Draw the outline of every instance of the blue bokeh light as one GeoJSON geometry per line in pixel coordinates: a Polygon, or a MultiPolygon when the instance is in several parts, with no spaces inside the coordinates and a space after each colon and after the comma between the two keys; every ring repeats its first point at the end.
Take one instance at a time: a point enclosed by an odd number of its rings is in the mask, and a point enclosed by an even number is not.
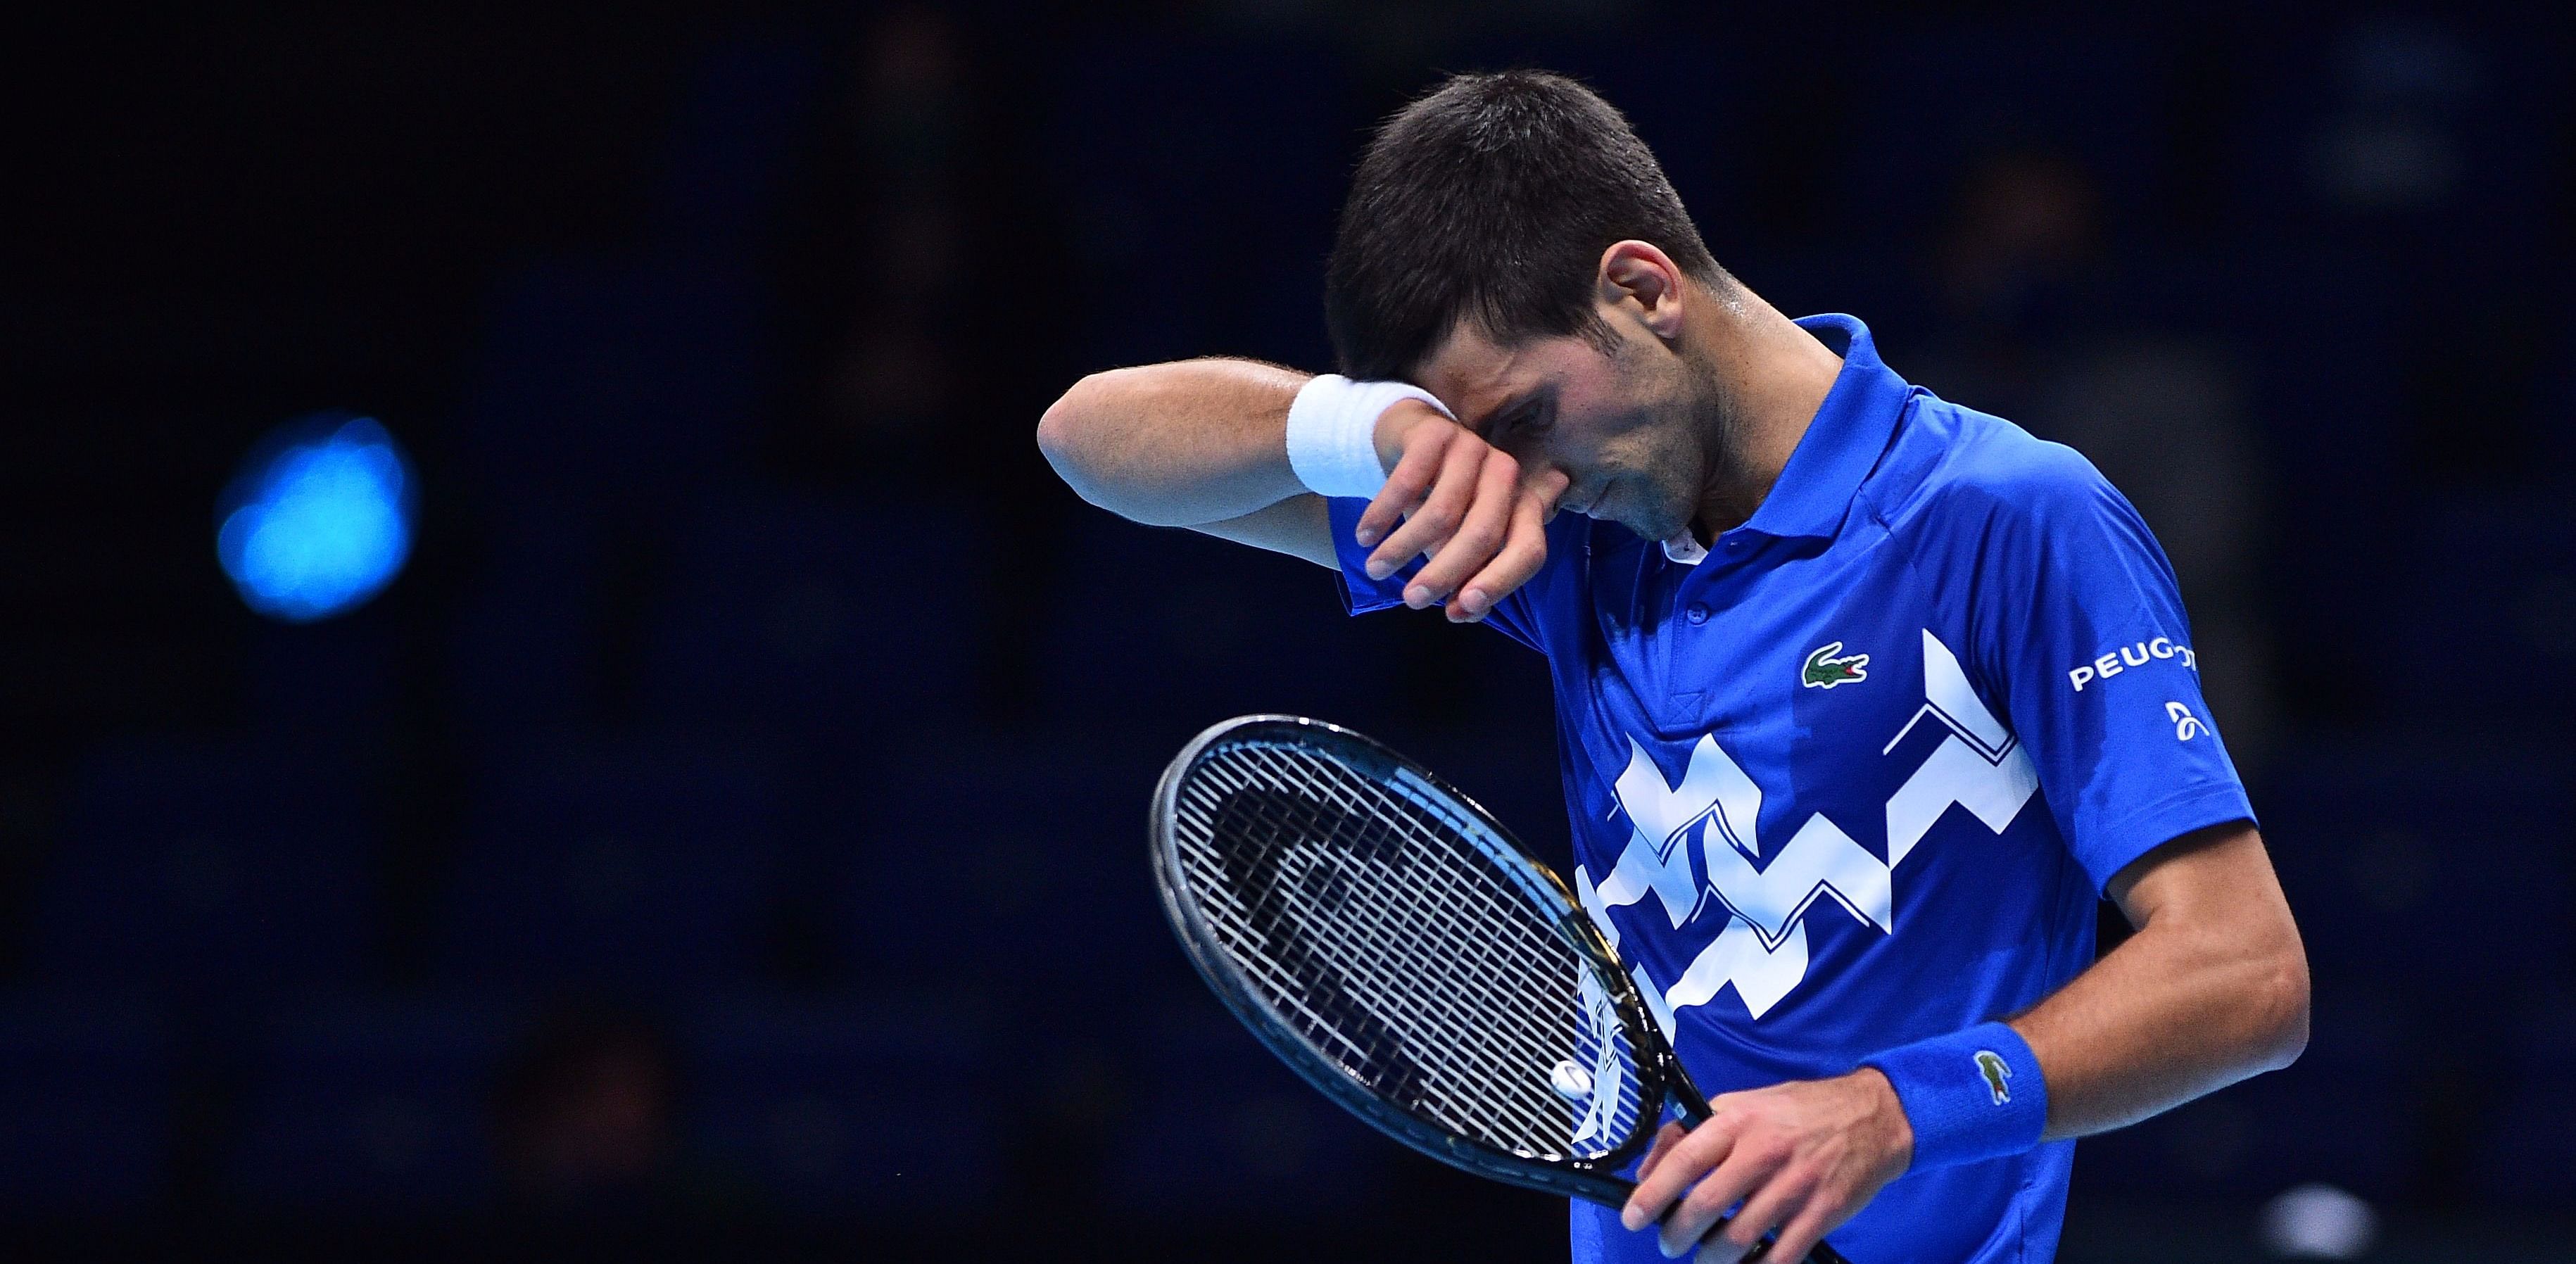
{"type": "Polygon", "coordinates": [[[374,419],[334,412],[288,424],[256,447],[218,505],[217,559],[247,605],[263,615],[299,624],[329,617],[363,604],[396,577],[411,551],[414,487],[408,461],[385,428],[374,419]]]}

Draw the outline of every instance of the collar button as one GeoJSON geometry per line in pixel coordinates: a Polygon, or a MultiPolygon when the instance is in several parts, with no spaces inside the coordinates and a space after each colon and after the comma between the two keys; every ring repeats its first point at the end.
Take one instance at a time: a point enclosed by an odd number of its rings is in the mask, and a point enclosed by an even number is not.
{"type": "Polygon", "coordinates": [[[1711,616],[1710,607],[1703,603],[1693,602],[1687,606],[1684,613],[1688,622],[1693,625],[1705,624],[1711,616]]]}

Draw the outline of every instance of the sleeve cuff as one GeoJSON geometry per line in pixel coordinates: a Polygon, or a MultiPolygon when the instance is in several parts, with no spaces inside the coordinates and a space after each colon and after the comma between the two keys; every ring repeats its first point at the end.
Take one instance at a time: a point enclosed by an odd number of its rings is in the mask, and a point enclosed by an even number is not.
{"type": "Polygon", "coordinates": [[[2079,840],[2076,851],[2098,895],[2106,892],[2112,878],[2135,860],[2167,842],[2193,831],[2237,820],[2257,823],[2251,804],[2241,784],[2233,782],[2208,783],[2184,788],[2126,817],[2113,827],[2098,831],[2104,840],[2098,845],[2087,845],[2089,840],[2079,840]]]}

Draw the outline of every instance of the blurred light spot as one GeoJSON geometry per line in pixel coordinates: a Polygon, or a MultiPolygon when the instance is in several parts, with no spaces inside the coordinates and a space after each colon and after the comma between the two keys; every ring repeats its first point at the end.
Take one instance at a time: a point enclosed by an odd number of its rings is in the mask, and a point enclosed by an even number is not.
{"type": "Polygon", "coordinates": [[[2361,1198],[2330,1185],[2314,1183],[2293,1187],[2265,1205],[2260,1232],[2267,1248],[2277,1255],[2298,1258],[2353,1259],[2368,1253],[2376,1237],[2378,1216],[2361,1198]]]}
{"type": "Polygon", "coordinates": [[[218,560],[247,605],[258,613],[291,622],[309,622],[345,612],[368,600],[392,580],[408,557],[412,532],[413,484],[405,457],[376,420],[341,413],[290,423],[261,442],[228,489],[219,508],[218,560]]]}

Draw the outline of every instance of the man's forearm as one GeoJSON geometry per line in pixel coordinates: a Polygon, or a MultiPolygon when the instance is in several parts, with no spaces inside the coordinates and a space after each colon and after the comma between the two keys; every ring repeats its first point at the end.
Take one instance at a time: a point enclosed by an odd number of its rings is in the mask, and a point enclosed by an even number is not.
{"type": "Polygon", "coordinates": [[[1046,412],[1038,431],[1039,445],[1060,476],[1085,500],[1130,519],[1161,526],[1195,526],[1243,517],[1297,495],[1304,490],[1288,461],[1285,444],[1286,414],[1308,375],[1257,362],[1229,359],[1200,359],[1106,371],[1082,379],[1046,412]]]}
{"type": "Polygon", "coordinates": [[[2127,1125],[2296,1058],[2307,1037],[2308,981],[2304,953],[2258,835],[2242,823],[2182,838],[2150,857],[2153,867],[2132,884],[2114,883],[2114,895],[2140,928],[2135,935],[2040,1005],[2010,1022],[2037,1055],[2048,1085],[2047,1140],[2079,1136],[2127,1125]]]}
{"type": "Polygon", "coordinates": [[[1187,528],[1339,568],[1325,495],[1370,499],[1348,540],[1371,550],[1367,570],[1379,578],[1420,557],[1425,563],[1407,584],[1404,600],[1417,609],[1446,602],[1451,621],[1477,621],[1539,570],[1548,555],[1544,528],[1570,481],[1562,469],[1528,469],[1455,418],[1441,401],[1406,383],[1329,381],[1251,360],[1200,359],[1109,371],[1084,378],[1047,410],[1037,440],[1059,475],[1086,501],[1144,524],[1187,528]],[[1289,420],[1298,411],[1299,455],[1291,461],[1289,420]]]}

